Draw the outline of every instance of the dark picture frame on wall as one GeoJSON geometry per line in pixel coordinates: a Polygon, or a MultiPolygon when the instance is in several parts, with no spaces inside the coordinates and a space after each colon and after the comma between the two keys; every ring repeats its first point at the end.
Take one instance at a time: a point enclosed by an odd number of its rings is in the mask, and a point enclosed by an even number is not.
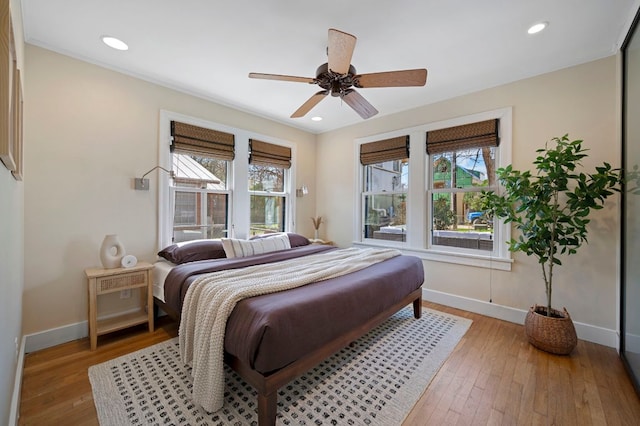
{"type": "Polygon", "coordinates": [[[20,71],[16,66],[14,69],[14,80],[12,96],[12,123],[13,125],[12,140],[13,145],[12,152],[14,156],[15,168],[12,172],[13,175],[16,180],[21,181],[23,177],[23,105],[22,84],[20,71]]]}
{"type": "Polygon", "coordinates": [[[18,70],[13,28],[11,20],[9,0],[0,0],[0,160],[17,180],[22,180],[22,155],[23,151],[22,126],[22,87],[19,70],[18,70]]]}

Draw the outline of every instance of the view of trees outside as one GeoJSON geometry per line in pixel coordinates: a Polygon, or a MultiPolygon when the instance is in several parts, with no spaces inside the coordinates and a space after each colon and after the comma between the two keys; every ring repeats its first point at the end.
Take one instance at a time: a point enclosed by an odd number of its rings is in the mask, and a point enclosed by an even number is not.
{"type": "Polygon", "coordinates": [[[249,191],[251,192],[250,201],[250,235],[256,235],[268,232],[277,232],[285,230],[285,170],[282,168],[249,164],[249,191]]]}
{"type": "MultiPolygon", "coordinates": [[[[433,233],[434,237],[433,243],[471,248],[473,244],[463,239],[493,239],[493,219],[480,209],[480,190],[495,187],[495,147],[480,147],[431,155],[431,179],[433,231],[453,231],[462,235],[453,235],[456,239],[451,238],[452,234],[433,233]]],[[[492,248],[492,244],[485,244],[483,249],[492,248]]]]}

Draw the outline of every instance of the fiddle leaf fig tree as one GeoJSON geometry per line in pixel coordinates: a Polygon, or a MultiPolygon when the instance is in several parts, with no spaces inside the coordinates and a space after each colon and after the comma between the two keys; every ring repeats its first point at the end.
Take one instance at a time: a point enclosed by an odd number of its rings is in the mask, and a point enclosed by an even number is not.
{"type": "Polygon", "coordinates": [[[514,170],[511,165],[497,170],[497,176],[504,190],[502,194],[491,191],[482,191],[481,198],[484,209],[505,220],[506,223],[512,222],[520,232],[516,239],[508,241],[510,251],[516,252],[520,251],[530,256],[536,256],[541,267],[545,285],[547,304],[546,314],[551,315],[553,275],[554,267],[563,265],[559,255],[568,255],[575,254],[582,244],[587,242],[587,226],[590,221],[589,216],[592,209],[601,209],[606,199],[615,192],[619,192],[623,181],[622,171],[605,162],[592,173],[583,173],[581,162],[587,155],[581,140],[569,140],[568,135],[551,139],[544,148],[537,150],[538,156],[534,162],[535,172],[514,170]]]}

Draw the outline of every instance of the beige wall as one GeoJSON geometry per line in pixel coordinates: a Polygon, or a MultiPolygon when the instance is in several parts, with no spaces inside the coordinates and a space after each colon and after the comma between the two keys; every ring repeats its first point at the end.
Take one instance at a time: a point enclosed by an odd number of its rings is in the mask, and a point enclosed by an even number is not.
{"type": "MultiPolygon", "coordinates": [[[[593,156],[587,163],[606,161],[619,165],[619,153],[616,59],[612,57],[367,122],[316,136],[29,45],[26,56],[26,161],[29,167],[25,190],[25,244],[24,333],[34,333],[86,321],[86,286],[83,269],[99,264],[98,249],[105,233],[118,233],[129,252],[144,260],[154,260],[156,233],[156,192],[131,191],[131,178],[149,169],[157,160],[158,110],[165,109],[298,143],[297,182],[309,185],[310,195],[297,201],[298,232],[313,235],[309,217],[315,214],[325,217],[320,236],[346,247],[352,245],[355,186],[354,139],[403,128],[509,106],[513,106],[513,164],[520,169],[529,167],[536,149],[553,136],[569,133],[572,137],[584,139],[593,156]]],[[[557,272],[553,304],[568,307],[575,320],[615,331],[617,314],[618,200],[613,200],[605,210],[594,213],[589,245],[557,272]]],[[[545,301],[537,263],[517,254],[512,273],[426,261],[426,288],[473,299],[524,310],[532,303],[545,301]]]]}
{"type": "MultiPolygon", "coordinates": [[[[9,424],[11,411],[11,402],[17,365],[16,350],[16,341],[20,345],[22,337],[22,295],[24,278],[23,273],[24,249],[24,224],[23,220],[24,204],[24,184],[15,180],[9,170],[0,162],[0,289],[2,293],[0,299],[0,424],[9,424]]],[[[19,1],[10,0],[11,18],[14,26],[17,64],[19,69],[24,73],[24,48],[22,34],[22,20],[19,1]]]]}
{"type": "MultiPolygon", "coordinates": [[[[552,137],[568,133],[570,137],[583,139],[591,151],[587,166],[603,161],[620,166],[620,152],[617,76],[618,72],[616,58],[612,57],[430,105],[402,113],[364,122],[351,127],[319,135],[317,147],[317,181],[322,183],[316,200],[318,214],[327,217],[322,236],[344,246],[350,246],[354,233],[353,227],[355,187],[354,139],[456,117],[513,106],[513,162],[515,168],[528,169],[535,156],[535,150],[552,137]]],[[[563,267],[555,270],[554,306],[566,306],[576,321],[612,330],[616,330],[618,302],[616,296],[617,286],[619,234],[619,200],[615,197],[604,210],[595,212],[590,226],[589,245],[582,248],[580,253],[568,259],[563,267]]],[[[491,298],[495,304],[526,310],[533,303],[544,303],[544,288],[538,263],[517,253],[511,273],[480,268],[425,261],[426,288],[486,302],[491,298]]]]}
{"type": "MultiPolygon", "coordinates": [[[[289,127],[250,115],[27,44],[26,55],[27,70],[25,99],[27,123],[25,160],[28,168],[25,184],[25,275],[23,318],[24,334],[30,334],[87,320],[87,305],[85,268],[100,265],[99,248],[105,234],[118,233],[127,251],[146,261],[154,261],[157,230],[157,177],[150,176],[151,191],[134,191],[131,180],[157,164],[159,111],[163,109],[293,142],[297,148],[298,162],[296,182],[308,184],[310,191],[315,191],[315,136],[289,127]]],[[[297,231],[312,236],[311,222],[306,220],[316,211],[313,196],[297,199],[296,217],[301,218],[297,231]]]]}

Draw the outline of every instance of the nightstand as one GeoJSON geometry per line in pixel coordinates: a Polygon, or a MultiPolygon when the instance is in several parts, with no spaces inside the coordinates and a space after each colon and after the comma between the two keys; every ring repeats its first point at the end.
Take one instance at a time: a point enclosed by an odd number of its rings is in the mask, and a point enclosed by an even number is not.
{"type": "Polygon", "coordinates": [[[154,266],[145,262],[139,262],[135,267],[106,269],[100,268],[88,268],[84,270],[88,280],[88,315],[91,350],[96,350],[98,336],[139,324],[148,323],[149,332],[154,331],[153,310],[153,301],[151,272],[154,266]],[[124,314],[98,320],[97,300],[100,295],[127,290],[135,289],[140,287],[140,306],[138,310],[124,314]]]}

